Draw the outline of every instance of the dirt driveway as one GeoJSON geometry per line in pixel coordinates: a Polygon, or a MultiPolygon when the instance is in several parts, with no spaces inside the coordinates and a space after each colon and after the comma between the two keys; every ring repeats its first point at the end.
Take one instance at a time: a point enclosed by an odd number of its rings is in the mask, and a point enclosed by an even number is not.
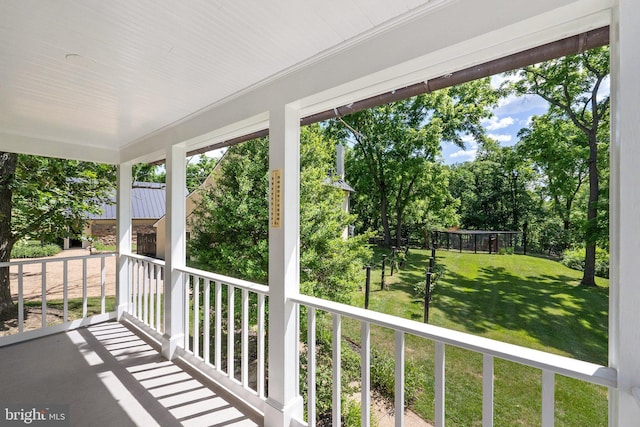
{"type": "MultiPolygon", "coordinates": [[[[33,259],[36,263],[23,265],[23,293],[25,300],[41,300],[43,275],[42,270],[42,261],[46,260],[46,300],[59,300],[63,298],[64,258],[89,255],[89,251],[85,249],[69,249],[61,252],[53,257],[33,259]]],[[[68,298],[81,298],[83,285],[83,259],[67,261],[67,270],[68,298]]],[[[101,278],[102,272],[100,256],[94,255],[87,259],[87,295],[100,297],[101,293],[101,278]]],[[[105,295],[115,295],[116,256],[105,257],[105,295]]],[[[10,270],[11,288],[12,294],[17,300],[18,294],[18,266],[13,266],[10,270]]],[[[25,259],[11,261],[28,261],[25,259]]]]}

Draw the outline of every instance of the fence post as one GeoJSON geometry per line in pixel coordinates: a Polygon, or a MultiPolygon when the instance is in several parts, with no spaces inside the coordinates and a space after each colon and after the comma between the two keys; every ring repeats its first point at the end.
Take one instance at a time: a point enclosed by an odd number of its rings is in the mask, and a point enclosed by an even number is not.
{"type": "Polygon", "coordinates": [[[381,288],[379,289],[384,290],[385,288],[385,275],[386,261],[387,255],[382,255],[382,262],[381,281],[381,288]]]}
{"type": "MultiPolygon", "coordinates": [[[[424,302],[424,314],[423,319],[424,323],[428,323],[429,313],[429,306],[431,299],[431,290],[432,276],[435,264],[435,257],[433,256],[429,258],[429,266],[426,273],[426,282],[424,302]]],[[[432,248],[432,254],[435,254],[435,249],[432,248]]]]}
{"type": "Polygon", "coordinates": [[[423,322],[428,324],[429,314],[429,306],[431,298],[431,280],[432,272],[430,266],[426,273],[426,281],[424,301],[424,311],[423,322]]]}
{"type": "Polygon", "coordinates": [[[364,267],[366,270],[365,296],[364,307],[364,308],[368,310],[369,304],[370,285],[371,273],[371,266],[368,265],[364,267]]]}

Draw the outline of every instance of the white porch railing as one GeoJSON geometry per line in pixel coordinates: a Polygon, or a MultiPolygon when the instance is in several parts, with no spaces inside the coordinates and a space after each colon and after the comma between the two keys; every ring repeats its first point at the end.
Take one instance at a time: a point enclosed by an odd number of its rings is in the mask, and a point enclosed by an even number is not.
{"type": "MultiPolygon", "coordinates": [[[[445,344],[483,354],[483,426],[493,426],[494,401],[493,374],[495,357],[542,370],[542,425],[546,427],[554,425],[555,378],[557,374],[594,384],[613,388],[617,387],[617,374],[615,369],[489,339],[350,306],[308,296],[300,295],[292,301],[308,308],[308,343],[309,348],[308,385],[309,394],[307,399],[308,425],[315,425],[315,388],[316,366],[314,361],[316,337],[316,311],[322,311],[332,316],[333,376],[333,425],[340,425],[341,378],[340,355],[342,318],[353,319],[361,323],[361,383],[362,425],[368,425],[370,406],[370,326],[375,325],[395,331],[395,408],[404,408],[404,343],[406,333],[435,342],[435,426],[445,426],[445,344]]],[[[395,410],[395,426],[404,426],[404,410],[395,410]]]]}
{"type": "Polygon", "coordinates": [[[0,346],[7,345],[101,322],[115,318],[115,310],[107,310],[106,304],[107,290],[108,286],[112,288],[115,296],[115,283],[107,283],[107,259],[116,257],[115,253],[66,257],[33,259],[0,263],[0,267],[9,267],[12,279],[11,284],[12,293],[17,294],[18,312],[18,333],[0,337],[0,346]],[[40,302],[41,322],[38,328],[29,330],[25,329],[25,303],[27,299],[40,302]],[[52,300],[62,300],[62,318],[61,323],[51,325],[47,324],[47,313],[52,300]],[[93,295],[100,298],[100,309],[99,314],[89,315],[88,306],[89,288],[100,290],[92,292],[100,295],[93,295]],[[80,317],[72,319],[69,313],[69,301],[81,299],[82,309],[80,317]],[[89,267],[97,269],[99,264],[99,277],[90,278],[87,272],[89,267]],[[28,279],[31,284],[32,292],[25,296],[25,288],[28,279]],[[37,291],[33,291],[33,281],[38,279],[37,291]],[[70,292],[76,294],[80,293],[80,297],[69,298],[70,292]],[[55,278],[53,273],[56,269],[55,278]]]}
{"type": "MultiPolygon", "coordinates": [[[[183,293],[184,337],[178,355],[228,389],[249,404],[262,411],[266,397],[265,366],[266,342],[266,310],[268,287],[234,278],[187,267],[178,269],[183,275],[183,293]]],[[[164,331],[164,301],[163,282],[165,275],[164,261],[137,255],[128,254],[129,287],[127,319],[133,319],[158,341],[165,339],[162,335],[164,331]]]]}
{"type": "Polygon", "coordinates": [[[221,380],[224,385],[253,406],[263,411],[266,394],[265,373],[266,321],[268,287],[239,279],[187,267],[178,270],[184,273],[185,293],[185,323],[184,345],[185,357],[216,379],[221,380]]]}
{"type": "MultiPolygon", "coordinates": [[[[361,385],[362,425],[367,425],[370,418],[370,376],[371,348],[370,329],[372,324],[394,332],[395,388],[395,408],[404,407],[405,335],[409,334],[435,342],[434,412],[436,425],[445,425],[445,345],[454,346],[480,354],[483,358],[482,386],[482,426],[492,426],[494,410],[494,359],[497,358],[540,369],[542,373],[542,426],[553,426],[555,415],[555,376],[560,375],[597,385],[612,388],[617,388],[617,374],[615,369],[434,326],[299,294],[290,300],[307,310],[308,367],[307,425],[316,425],[316,348],[317,312],[323,312],[331,316],[333,425],[341,425],[341,369],[342,319],[353,319],[361,324],[361,385]]],[[[234,278],[185,267],[177,270],[183,274],[183,291],[184,339],[178,355],[258,410],[264,410],[268,387],[266,382],[266,326],[268,287],[234,278]]],[[[129,265],[128,318],[134,318],[158,339],[162,339],[164,295],[163,291],[164,261],[135,255],[126,255],[129,265]]],[[[398,427],[404,425],[404,410],[395,411],[395,422],[398,427]]],[[[294,367],[292,375],[299,375],[300,367],[294,367]]]]}
{"type": "Polygon", "coordinates": [[[164,305],[164,294],[163,290],[164,272],[164,261],[135,254],[122,255],[128,259],[129,279],[129,292],[127,300],[128,306],[128,313],[130,315],[160,334],[164,333],[164,316],[162,308],[164,305]]]}
{"type": "MultiPolygon", "coordinates": [[[[333,425],[340,425],[342,320],[347,317],[361,324],[361,386],[362,424],[367,425],[370,418],[370,326],[375,325],[393,331],[395,339],[395,408],[404,407],[404,373],[405,335],[409,334],[435,342],[434,412],[436,425],[445,425],[445,345],[453,346],[483,354],[482,426],[492,426],[494,409],[494,359],[498,358],[539,369],[542,373],[542,426],[553,426],[555,416],[555,376],[559,375],[610,388],[617,388],[617,373],[615,369],[484,338],[304,295],[298,295],[290,300],[307,310],[308,373],[307,425],[316,425],[316,321],[318,312],[324,312],[332,317],[333,425]]],[[[183,308],[184,320],[184,341],[178,355],[259,410],[263,411],[268,387],[266,383],[266,326],[268,287],[241,280],[186,267],[177,270],[183,274],[184,292],[183,308]]],[[[106,312],[106,260],[116,255],[105,254],[0,263],[0,267],[10,266],[17,282],[19,317],[19,334],[0,337],[0,346],[108,320],[116,317],[115,311],[106,312]],[[32,299],[40,300],[43,322],[37,330],[24,331],[24,285],[26,266],[39,266],[40,294],[32,299]],[[100,314],[89,316],[87,267],[90,262],[100,263],[100,314]],[[62,287],[63,323],[51,326],[46,324],[46,314],[53,286],[62,287]],[[82,314],[80,319],[69,319],[69,292],[72,281],[82,293],[82,314]],[[47,276],[55,262],[62,270],[62,283],[53,283],[47,276]],[[80,268],[70,268],[71,262],[80,264],[80,268]]],[[[164,328],[163,261],[136,255],[124,255],[129,263],[128,317],[136,319],[159,338],[164,328]]],[[[397,427],[404,425],[404,410],[395,411],[397,427]]],[[[300,368],[294,367],[292,375],[299,375],[300,368]]]]}

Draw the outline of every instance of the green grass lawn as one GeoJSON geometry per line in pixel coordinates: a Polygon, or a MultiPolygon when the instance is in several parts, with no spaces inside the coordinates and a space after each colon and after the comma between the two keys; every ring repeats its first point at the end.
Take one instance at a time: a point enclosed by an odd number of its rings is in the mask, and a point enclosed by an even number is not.
{"type": "MultiPolygon", "coordinates": [[[[597,279],[599,288],[585,288],[578,286],[582,273],[567,268],[555,261],[529,256],[462,253],[438,251],[437,262],[445,265],[447,271],[437,284],[430,308],[430,324],[449,328],[519,345],[601,364],[607,365],[608,279],[597,279]]],[[[495,366],[495,426],[536,426],[541,424],[541,374],[539,370],[496,359],[495,366]]],[[[447,425],[462,426],[481,425],[482,385],[482,355],[448,346],[446,356],[446,407],[447,425]]],[[[380,290],[380,267],[373,271],[370,309],[420,321],[423,316],[423,300],[412,291],[414,284],[423,281],[430,251],[413,250],[405,267],[391,277],[386,273],[390,290],[380,290]]],[[[607,426],[607,389],[562,377],[556,377],[556,426],[607,426]]],[[[409,389],[415,390],[411,407],[427,420],[433,420],[433,343],[409,335],[406,339],[406,375],[409,389]]],[[[382,352],[393,355],[393,331],[372,328],[372,345],[382,352]]],[[[345,335],[358,342],[359,326],[354,322],[345,322],[345,335]]],[[[355,297],[355,305],[363,305],[364,297],[362,292],[355,297]]]]}

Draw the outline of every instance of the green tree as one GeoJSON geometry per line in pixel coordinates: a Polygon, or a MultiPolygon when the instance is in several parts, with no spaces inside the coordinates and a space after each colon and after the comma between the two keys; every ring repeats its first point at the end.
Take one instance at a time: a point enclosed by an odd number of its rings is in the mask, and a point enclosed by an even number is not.
{"type": "MultiPolygon", "coordinates": [[[[17,239],[13,234],[11,228],[11,221],[13,206],[13,190],[15,179],[15,172],[17,165],[18,155],[13,153],[0,152],[0,262],[6,262],[10,260],[11,251],[17,239]]],[[[0,267],[0,317],[4,316],[7,312],[12,312],[16,310],[11,297],[9,268],[5,267],[0,267]]]]}
{"type": "MultiPolygon", "coordinates": [[[[14,244],[22,238],[29,237],[51,241],[58,238],[80,235],[88,213],[95,212],[113,189],[115,170],[112,166],[76,161],[0,152],[0,262],[8,262],[14,244]]],[[[15,306],[11,299],[9,268],[0,268],[0,315],[15,315],[15,306]]]]}
{"type": "MultiPolygon", "coordinates": [[[[517,145],[517,150],[537,167],[544,178],[543,190],[551,201],[552,210],[562,222],[565,236],[573,229],[572,214],[576,200],[588,177],[588,163],[589,151],[588,142],[585,134],[573,125],[564,115],[560,116],[549,113],[538,117],[534,117],[529,127],[521,130],[518,135],[520,139],[517,145]]],[[[567,246],[570,240],[565,239],[567,246]]]]}
{"type": "Polygon", "coordinates": [[[449,182],[451,175],[451,169],[437,162],[432,162],[425,165],[425,193],[429,196],[420,198],[408,206],[405,216],[407,225],[415,235],[419,235],[425,248],[430,246],[433,231],[451,227],[459,224],[460,217],[458,213],[460,205],[460,200],[453,197],[449,189],[449,182]]]}
{"type": "Polygon", "coordinates": [[[609,95],[601,92],[602,86],[609,74],[609,46],[600,48],[530,66],[510,73],[518,77],[516,81],[509,83],[509,87],[519,94],[532,94],[540,96],[550,104],[550,112],[559,115],[564,115],[578,130],[584,134],[588,143],[588,199],[586,225],[584,235],[586,251],[584,272],[581,284],[585,286],[596,286],[595,281],[596,243],[602,232],[599,228],[598,216],[600,191],[599,153],[605,152],[608,145],[608,133],[603,130],[609,127],[609,95]]]}
{"type": "Polygon", "coordinates": [[[490,107],[497,103],[498,93],[491,88],[489,78],[475,81],[352,114],[335,123],[335,127],[354,144],[353,157],[349,163],[353,169],[346,170],[358,194],[367,194],[367,198],[359,196],[361,200],[371,203],[379,214],[385,244],[390,245],[392,241],[392,229],[395,229],[396,245],[400,245],[406,212],[413,203],[433,196],[429,191],[432,187],[429,183],[428,164],[440,161],[440,143],[452,142],[462,146],[462,134],[472,134],[481,141],[484,131],[480,123],[483,118],[490,116],[490,107]]]}
{"type": "Polygon", "coordinates": [[[218,159],[204,155],[200,155],[187,158],[186,177],[186,183],[188,191],[191,192],[198,188],[203,181],[211,174],[217,163],[218,159]]]}
{"type": "Polygon", "coordinates": [[[487,138],[480,146],[477,157],[474,161],[452,166],[453,177],[450,184],[452,195],[460,200],[460,209],[461,223],[464,228],[494,230],[520,230],[530,218],[533,211],[537,205],[529,190],[535,180],[535,173],[518,154],[513,147],[500,147],[498,143],[487,138]]]}
{"type": "MultiPolygon", "coordinates": [[[[203,192],[203,196],[192,216],[192,238],[189,244],[190,254],[200,266],[216,272],[262,283],[268,283],[268,140],[258,139],[231,147],[220,161],[219,172],[214,184],[203,192]]],[[[301,289],[305,293],[346,303],[352,291],[358,283],[359,273],[364,262],[370,255],[365,245],[366,236],[347,239],[342,238],[343,231],[355,218],[342,209],[344,192],[332,185],[327,173],[334,168],[335,143],[326,138],[318,125],[301,129],[300,249],[301,289]]]]}
{"type": "Polygon", "coordinates": [[[132,171],[133,181],[136,182],[164,183],[166,179],[166,173],[163,166],[161,165],[145,163],[139,163],[134,165],[133,166],[132,171]]]}
{"type": "Polygon", "coordinates": [[[346,193],[332,184],[340,177],[327,173],[335,169],[335,152],[336,142],[327,137],[318,125],[303,128],[301,135],[301,168],[300,211],[301,233],[300,242],[301,262],[301,288],[304,293],[334,301],[348,303],[352,293],[360,283],[362,266],[372,257],[367,242],[369,236],[365,233],[347,239],[343,238],[344,230],[356,220],[354,215],[344,211],[343,204],[346,193]]]}
{"type": "MultiPolygon", "coordinates": [[[[189,192],[194,191],[212,172],[218,160],[215,158],[203,155],[193,156],[187,158],[186,173],[186,185],[189,192]]],[[[133,180],[140,182],[165,183],[166,179],[166,172],[163,165],[143,163],[133,165],[133,180]]]]}
{"type": "Polygon", "coordinates": [[[212,186],[202,191],[202,196],[190,218],[192,234],[189,244],[190,257],[196,260],[198,266],[220,273],[262,283],[267,283],[268,260],[268,140],[258,139],[230,147],[220,162],[220,168],[212,186]]]}

